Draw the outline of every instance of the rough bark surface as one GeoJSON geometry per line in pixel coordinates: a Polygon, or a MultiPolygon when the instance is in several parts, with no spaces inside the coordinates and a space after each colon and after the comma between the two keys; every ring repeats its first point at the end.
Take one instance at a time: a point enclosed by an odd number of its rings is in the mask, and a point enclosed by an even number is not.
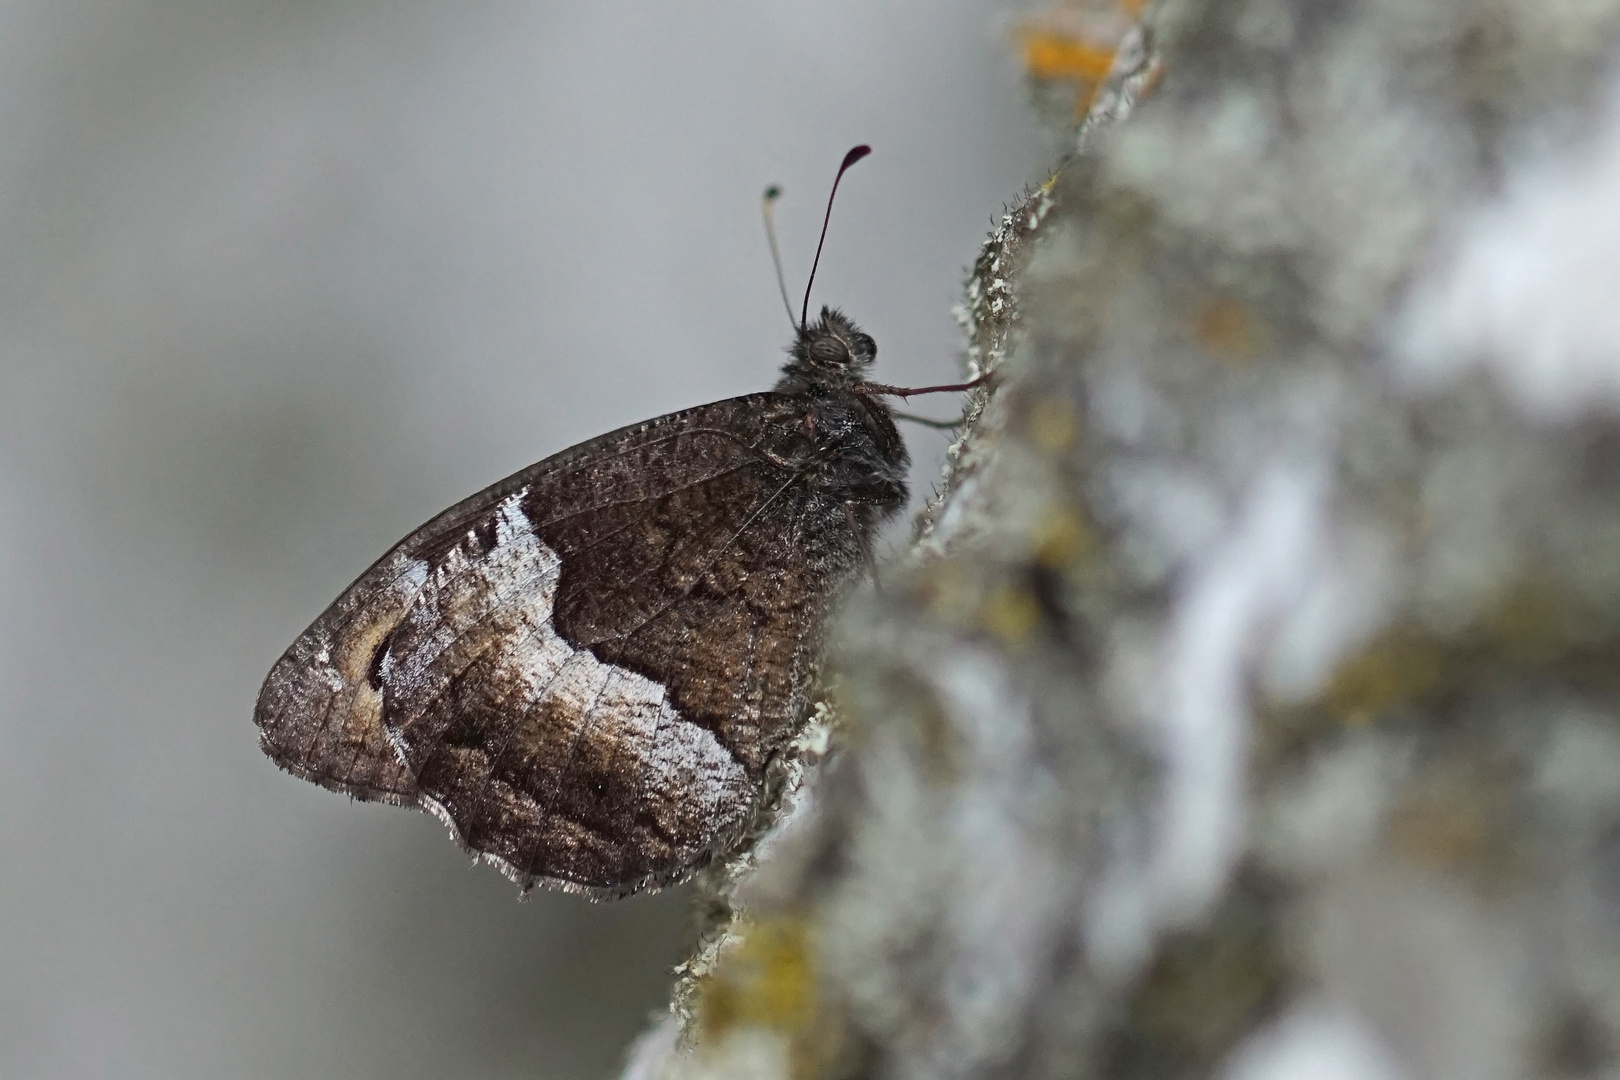
{"type": "Polygon", "coordinates": [[[912,554],[848,611],[834,642],[828,700],[778,779],[787,808],[750,852],[712,874],[705,943],[684,972],[671,1015],[632,1050],[631,1077],[1484,1077],[1620,1075],[1620,283],[1620,0],[1165,0],[1143,10],[1063,169],[1007,215],[973,270],[963,311],[969,369],[996,373],[951,455],[944,495],[921,517],[912,554]],[[830,733],[836,750],[809,785],[797,782],[830,733]]]}

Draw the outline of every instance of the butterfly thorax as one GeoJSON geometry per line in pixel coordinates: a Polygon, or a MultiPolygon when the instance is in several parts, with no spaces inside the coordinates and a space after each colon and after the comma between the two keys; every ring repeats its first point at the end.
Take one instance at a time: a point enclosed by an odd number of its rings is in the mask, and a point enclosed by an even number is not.
{"type": "Polygon", "coordinates": [[[878,396],[860,391],[876,358],[876,342],[839,310],[823,307],[819,320],[798,330],[776,391],[802,400],[802,459],[810,487],[840,498],[860,520],[865,531],[902,508],[907,498],[906,476],[910,460],[888,406],[878,396]]]}

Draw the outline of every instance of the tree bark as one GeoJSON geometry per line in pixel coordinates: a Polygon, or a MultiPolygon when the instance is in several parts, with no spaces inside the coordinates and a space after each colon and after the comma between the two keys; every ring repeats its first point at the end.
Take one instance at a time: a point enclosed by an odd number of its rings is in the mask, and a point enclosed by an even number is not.
{"type": "Polygon", "coordinates": [[[1006,214],[972,271],[963,308],[968,374],[990,373],[907,557],[851,602],[830,643],[827,698],[779,779],[782,809],[762,822],[760,842],[709,874],[704,944],[682,973],[670,1016],[634,1048],[627,1077],[1492,1077],[1620,1075],[1620,256],[1620,95],[1614,75],[1617,0],[1164,0],[1143,10],[1059,173],[1006,214]]]}

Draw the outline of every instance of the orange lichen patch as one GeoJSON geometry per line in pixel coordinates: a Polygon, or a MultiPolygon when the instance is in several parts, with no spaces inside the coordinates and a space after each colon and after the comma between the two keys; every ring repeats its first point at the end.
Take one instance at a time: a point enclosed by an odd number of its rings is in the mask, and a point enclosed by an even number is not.
{"type": "Polygon", "coordinates": [[[1040,79],[1073,80],[1094,84],[1105,78],[1111,69],[1117,42],[1111,41],[1101,44],[1039,29],[1027,28],[1019,33],[1025,70],[1032,77],[1040,79]]]}
{"type": "Polygon", "coordinates": [[[1246,303],[1231,297],[1211,297],[1197,304],[1191,314],[1191,335],[1202,347],[1224,361],[1235,364],[1250,360],[1260,351],[1267,335],[1264,324],[1246,303]]]}
{"type": "Polygon", "coordinates": [[[740,1026],[769,1028],[791,1037],[809,1028],[816,1011],[816,981],[809,926],[803,918],[782,915],[742,927],[738,944],[723,956],[701,986],[697,1005],[701,1040],[709,1043],[740,1026]]]}
{"type": "Polygon", "coordinates": [[[1030,437],[1040,449],[1054,456],[1060,454],[1071,446],[1079,433],[1079,420],[1073,404],[1065,397],[1049,396],[1036,400],[1030,408],[1027,424],[1030,437]]]}
{"type": "Polygon", "coordinates": [[[1099,89],[1111,69],[1115,52],[1114,43],[1100,45],[1084,40],[1038,30],[1025,30],[1020,35],[1025,70],[1034,79],[1076,83],[1073,113],[1081,118],[1088,113],[1099,89]]]}
{"type": "Polygon", "coordinates": [[[1076,84],[1074,112],[1081,117],[1088,111],[1096,93],[1111,72],[1121,41],[1138,21],[1146,0],[1069,0],[1044,9],[1023,23],[1017,30],[1023,65],[1030,78],[1040,81],[1076,84]]]}

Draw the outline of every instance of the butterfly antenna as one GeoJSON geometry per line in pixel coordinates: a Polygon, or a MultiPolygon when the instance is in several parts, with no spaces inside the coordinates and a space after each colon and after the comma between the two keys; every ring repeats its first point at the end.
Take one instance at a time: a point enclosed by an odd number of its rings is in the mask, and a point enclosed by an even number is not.
{"type": "Polygon", "coordinates": [[[774,224],[773,213],[775,200],[781,196],[781,188],[773,184],[765,189],[762,202],[762,211],[777,282],[790,322],[797,330],[802,328],[802,324],[795,321],[791,308],[791,303],[786,286],[774,224]]]}
{"type": "Polygon", "coordinates": [[[799,325],[801,328],[807,323],[809,299],[830,219],[831,211],[840,180],[846,171],[863,158],[871,153],[871,149],[868,145],[862,144],[856,146],[846,153],[840,166],[830,193],[820,238],[810,277],[807,282],[799,325]]]}

